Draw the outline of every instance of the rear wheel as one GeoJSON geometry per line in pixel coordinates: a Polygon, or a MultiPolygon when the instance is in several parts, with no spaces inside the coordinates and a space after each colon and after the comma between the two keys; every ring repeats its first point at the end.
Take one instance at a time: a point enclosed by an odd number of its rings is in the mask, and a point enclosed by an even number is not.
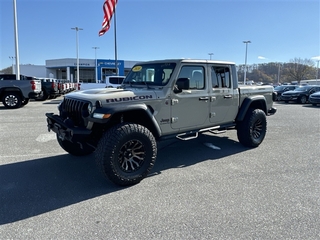
{"type": "Polygon", "coordinates": [[[239,122],[237,128],[237,135],[239,140],[242,145],[249,147],[256,147],[260,145],[264,139],[264,138],[266,134],[267,124],[265,112],[260,109],[249,109],[243,121],[239,122]]]}
{"type": "Polygon", "coordinates": [[[91,154],[95,149],[87,144],[85,143],[74,143],[66,140],[62,140],[57,133],[57,140],[60,146],[67,152],[72,155],[77,156],[83,156],[91,154]]]}
{"type": "Polygon", "coordinates": [[[123,123],[113,127],[105,133],[99,142],[95,153],[97,164],[99,168],[105,176],[115,184],[124,186],[131,185],[138,183],[149,174],[156,160],[157,148],[155,138],[149,130],[143,126],[131,123],[123,123]]]}
{"type": "Polygon", "coordinates": [[[20,94],[16,92],[8,92],[4,94],[2,101],[5,107],[11,109],[18,108],[22,106],[22,100],[20,94]]]}

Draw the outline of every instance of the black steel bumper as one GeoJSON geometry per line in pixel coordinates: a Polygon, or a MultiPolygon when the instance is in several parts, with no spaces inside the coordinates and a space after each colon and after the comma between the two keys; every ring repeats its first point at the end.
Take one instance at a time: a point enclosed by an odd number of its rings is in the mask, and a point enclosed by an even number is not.
{"type": "Polygon", "coordinates": [[[268,115],[274,115],[276,112],[278,110],[274,107],[272,107],[272,108],[268,110],[268,115]]]}
{"type": "Polygon", "coordinates": [[[77,142],[83,140],[88,137],[91,133],[92,131],[85,128],[82,128],[73,126],[72,121],[68,119],[64,120],[58,115],[56,115],[53,113],[47,113],[46,112],[48,132],[52,131],[56,133],[62,140],[67,140],[73,142],[77,142]]]}

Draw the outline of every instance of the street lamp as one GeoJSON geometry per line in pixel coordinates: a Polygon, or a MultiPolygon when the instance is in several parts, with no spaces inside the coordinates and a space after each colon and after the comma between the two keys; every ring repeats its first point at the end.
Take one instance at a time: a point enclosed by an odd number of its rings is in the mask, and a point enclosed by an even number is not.
{"type": "Polygon", "coordinates": [[[71,28],[71,29],[76,31],[76,47],[77,63],[77,83],[79,83],[79,53],[78,38],[78,32],[79,30],[83,30],[82,28],[76,27],[75,28],[71,28]]]}
{"type": "Polygon", "coordinates": [[[251,43],[251,41],[244,41],[242,42],[246,44],[245,60],[244,75],[244,86],[246,83],[246,79],[247,65],[247,51],[248,43],[251,43]]]}
{"type": "Polygon", "coordinates": [[[215,55],[212,53],[208,53],[209,57],[210,55],[210,61],[212,59],[212,55],[215,55]]]}
{"type": "Polygon", "coordinates": [[[15,57],[13,56],[9,56],[9,57],[12,61],[12,74],[15,72],[13,71],[14,69],[14,63],[15,57]]]}
{"type": "Polygon", "coordinates": [[[319,66],[320,56],[316,56],[318,57],[312,57],[311,59],[316,61],[317,63],[316,78],[316,84],[318,84],[318,80],[319,66]]]}
{"type": "Polygon", "coordinates": [[[317,65],[316,78],[316,84],[318,84],[318,79],[319,65],[319,60],[320,62],[319,58],[317,61],[317,65]]]}
{"type": "Polygon", "coordinates": [[[98,79],[96,78],[98,78],[97,75],[98,71],[97,73],[97,59],[96,50],[100,48],[98,47],[92,47],[95,51],[95,79],[97,84],[98,79]]]}

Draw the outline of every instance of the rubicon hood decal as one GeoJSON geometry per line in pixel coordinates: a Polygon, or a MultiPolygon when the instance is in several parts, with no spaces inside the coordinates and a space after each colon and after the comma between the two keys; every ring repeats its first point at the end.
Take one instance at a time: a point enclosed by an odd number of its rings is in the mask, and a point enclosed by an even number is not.
{"type": "Polygon", "coordinates": [[[81,91],[70,93],[66,96],[68,97],[75,98],[80,98],[84,100],[90,100],[94,98],[101,101],[105,103],[117,103],[133,101],[143,101],[151,99],[157,99],[156,95],[154,91],[150,91],[150,89],[129,89],[131,90],[123,89],[113,89],[104,88],[100,89],[93,89],[81,91]]]}
{"type": "Polygon", "coordinates": [[[147,95],[139,95],[130,97],[126,97],[114,98],[106,99],[107,104],[108,103],[123,102],[129,101],[144,100],[152,99],[153,97],[152,93],[147,95]]]}

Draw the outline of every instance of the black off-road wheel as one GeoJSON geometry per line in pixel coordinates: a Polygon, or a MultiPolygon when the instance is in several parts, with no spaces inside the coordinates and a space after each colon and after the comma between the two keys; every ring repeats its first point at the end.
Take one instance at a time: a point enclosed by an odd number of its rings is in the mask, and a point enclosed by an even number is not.
{"type": "Polygon", "coordinates": [[[3,104],[6,108],[11,109],[20,108],[22,105],[22,100],[20,94],[16,92],[7,92],[6,94],[5,92],[2,100],[3,104]]]}
{"type": "Polygon", "coordinates": [[[266,116],[264,112],[260,109],[249,109],[243,121],[239,122],[237,128],[237,135],[240,143],[248,147],[257,147],[261,144],[264,139],[266,134],[267,126],[266,116]]]}
{"type": "Polygon", "coordinates": [[[85,156],[90,154],[95,151],[95,149],[85,143],[80,143],[82,144],[77,143],[73,143],[69,141],[65,140],[63,140],[57,135],[57,140],[62,149],[63,149],[70,154],[76,156],[85,156]]]}
{"type": "Polygon", "coordinates": [[[98,146],[95,152],[97,165],[104,176],[114,183],[121,186],[127,186],[137,184],[149,174],[155,162],[157,153],[157,147],[155,139],[152,133],[145,127],[137,124],[129,123],[122,123],[113,127],[106,132],[99,141],[98,146]]]}

